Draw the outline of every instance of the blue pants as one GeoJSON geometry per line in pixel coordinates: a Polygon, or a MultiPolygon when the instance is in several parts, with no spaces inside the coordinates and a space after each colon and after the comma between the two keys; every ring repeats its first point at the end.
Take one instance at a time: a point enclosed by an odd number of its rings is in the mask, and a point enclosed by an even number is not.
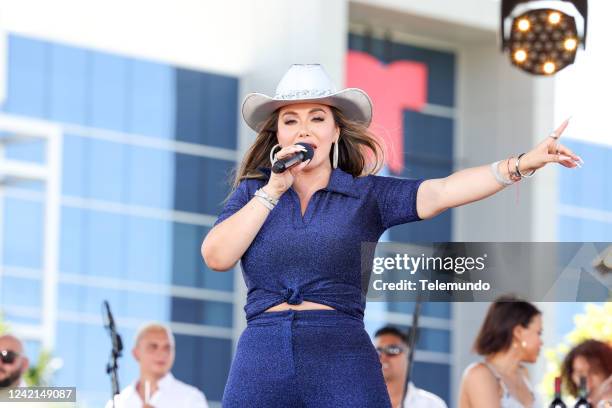
{"type": "Polygon", "coordinates": [[[378,356],[360,319],[335,310],[314,310],[298,311],[288,310],[279,312],[264,312],[249,320],[247,327],[240,337],[223,396],[222,407],[227,408],[387,408],[391,407],[378,356]]]}

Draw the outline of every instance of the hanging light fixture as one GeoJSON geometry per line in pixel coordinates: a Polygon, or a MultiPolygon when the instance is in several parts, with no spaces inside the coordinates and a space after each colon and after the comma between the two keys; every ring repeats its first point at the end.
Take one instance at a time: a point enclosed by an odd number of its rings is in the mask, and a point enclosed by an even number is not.
{"type": "Polygon", "coordinates": [[[579,46],[585,47],[586,41],[587,15],[587,0],[542,0],[536,1],[514,0],[502,0],[501,23],[502,51],[508,53],[511,63],[522,70],[535,75],[552,75],[574,63],[579,46]]]}

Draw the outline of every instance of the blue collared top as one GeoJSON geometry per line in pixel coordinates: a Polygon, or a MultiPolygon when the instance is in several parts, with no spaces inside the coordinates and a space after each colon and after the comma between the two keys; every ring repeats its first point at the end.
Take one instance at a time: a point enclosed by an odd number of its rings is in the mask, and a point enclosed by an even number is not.
{"type": "MultiPolygon", "coordinates": [[[[356,178],[338,168],[332,171],[328,186],[315,192],[312,196],[302,217],[299,196],[291,187],[281,196],[278,203],[269,214],[257,235],[241,258],[241,267],[248,291],[245,309],[247,320],[280,303],[298,304],[304,301],[320,303],[362,319],[369,276],[362,282],[361,269],[361,242],[377,242],[385,230],[395,225],[421,220],[416,211],[417,190],[423,179],[408,179],[371,175],[356,178]]],[[[252,199],[256,190],[266,184],[270,174],[270,168],[258,168],[267,177],[263,179],[244,179],[232,193],[214,225],[218,224],[239,210],[252,199]]]]}

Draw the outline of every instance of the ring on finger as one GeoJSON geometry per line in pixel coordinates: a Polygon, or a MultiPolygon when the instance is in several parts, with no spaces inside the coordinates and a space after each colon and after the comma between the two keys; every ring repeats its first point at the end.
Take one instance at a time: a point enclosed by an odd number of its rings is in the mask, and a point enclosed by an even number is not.
{"type": "Polygon", "coordinates": [[[559,139],[559,136],[556,135],[555,132],[553,132],[548,136],[554,139],[555,140],[559,139]]]}

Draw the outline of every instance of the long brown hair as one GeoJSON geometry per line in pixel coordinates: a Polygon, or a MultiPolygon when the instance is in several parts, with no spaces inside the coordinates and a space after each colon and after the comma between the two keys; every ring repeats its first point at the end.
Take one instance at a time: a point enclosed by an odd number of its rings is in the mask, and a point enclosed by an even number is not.
{"type": "MultiPolygon", "coordinates": [[[[380,141],[363,123],[348,119],[339,109],[329,106],[336,124],[340,129],[339,143],[338,168],[356,177],[369,174],[376,174],[382,167],[384,163],[384,149],[380,141]]],[[[244,158],[234,176],[232,186],[234,190],[242,180],[249,178],[265,178],[257,167],[271,167],[269,156],[270,151],[278,142],[277,136],[280,107],[269,117],[256,137],[255,141],[247,151],[244,158]]],[[[330,163],[334,152],[330,151],[330,163]]]]}

